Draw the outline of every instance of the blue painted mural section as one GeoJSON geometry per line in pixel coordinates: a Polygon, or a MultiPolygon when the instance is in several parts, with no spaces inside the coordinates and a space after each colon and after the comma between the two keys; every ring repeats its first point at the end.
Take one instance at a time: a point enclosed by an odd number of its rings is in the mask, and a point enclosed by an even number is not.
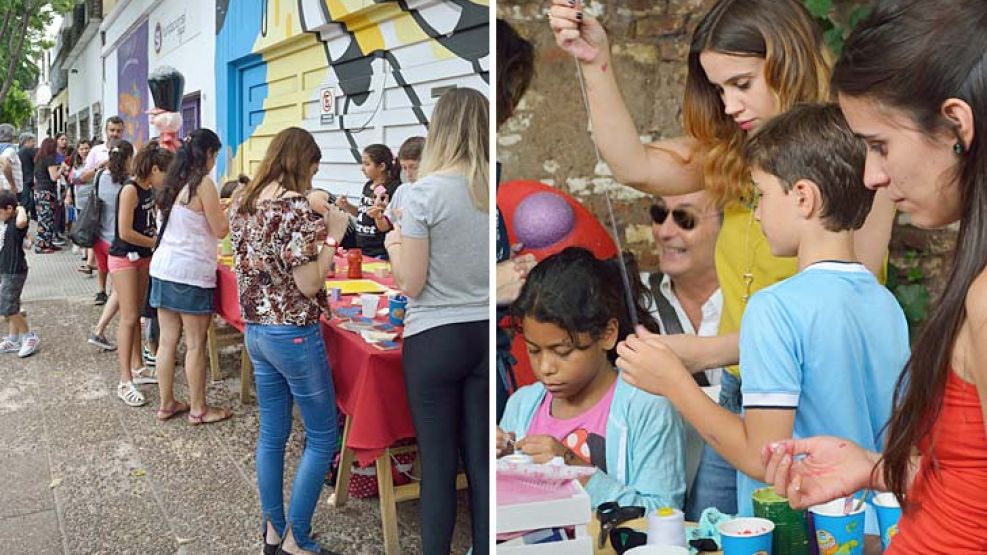
{"type": "Polygon", "coordinates": [[[262,107],[268,93],[266,81],[267,68],[262,56],[253,53],[253,46],[261,32],[265,0],[217,0],[217,28],[215,69],[217,93],[216,97],[218,133],[224,145],[224,155],[217,159],[218,176],[226,175],[226,146],[231,149],[234,159],[245,138],[251,136],[261,121],[261,117],[251,121],[250,112],[258,106],[262,107]]]}

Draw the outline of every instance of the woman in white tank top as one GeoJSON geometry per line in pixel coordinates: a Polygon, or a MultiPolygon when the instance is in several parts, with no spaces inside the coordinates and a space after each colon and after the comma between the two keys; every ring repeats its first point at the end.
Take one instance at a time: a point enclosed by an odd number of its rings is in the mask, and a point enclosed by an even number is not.
{"type": "Polygon", "coordinates": [[[188,423],[195,425],[227,420],[232,414],[230,410],[211,407],[206,403],[206,344],[207,330],[213,313],[216,282],[217,240],[225,236],[229,227],[227,218],[221,207],[215,184],[208,174],[213,169],[221,144],[217,135],[207,128],[191,132],[177,152],[158,197],[158,206],[162,214],[162,226],[159,232],[159,242],[152,259],[150,270],[151,281],[150,304],[157,309],[160,332],[156,366],[160,396],[160,404],[157,415],[161,421],[188,410],[188,423]],[[176,400],[173,391],[175,356],[183,328],[185,332],[186,354],[185,365],[190,397],[188,404],[176,400]]]}

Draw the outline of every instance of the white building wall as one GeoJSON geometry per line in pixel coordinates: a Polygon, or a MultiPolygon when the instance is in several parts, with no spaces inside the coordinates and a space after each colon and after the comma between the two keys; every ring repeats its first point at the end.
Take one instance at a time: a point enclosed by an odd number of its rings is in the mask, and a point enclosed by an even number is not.
{"type": "Polygon", "coordinates": [[[167,65],[175,68],[182,73],[185,79],[184,95],[200,92],[200,126],[215,130],[216,126],[215,97],[216,86],[215,73],[215,0],[200,0],[193,2],[178,0],[167,0],[158,4],[149,16],[148,71],[152,72],[159,66],[167,65]],[[160,52],[156,52],[156,30],[160,24],[161,31],[160,52]]]}

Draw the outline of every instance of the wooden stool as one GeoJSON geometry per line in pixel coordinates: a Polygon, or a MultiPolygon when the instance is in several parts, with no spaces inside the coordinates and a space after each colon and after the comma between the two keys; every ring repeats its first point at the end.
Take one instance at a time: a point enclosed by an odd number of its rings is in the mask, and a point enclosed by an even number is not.
{"type": "MultiPolygon", "coordinates": [[[[228,326],[229,330],[217,336],[213,320],[210,321],[207,333],[208,352],[211,375],[214,382],[222,379],[219,360],[219,348],[234,344],[243,343],[243,335],[232,326],[228,326]]],[[[250,402],[253,377],[253,368],[245,345],[242,345],[240,365],[241,373],[240,399],[243,404],[250,402]]]]}
{"type": "MultiPolygon", "coordinates": [[[[396,555],[400,553],[398,538],[398,525],[396,513],[396,504],[400,502],[420,498],[420,483],[415,480],[408,484],[395,486],[393,482],[391,457],[394,455],[418,451],[416,445],[388,448],[375,460],[382,530],[384,539],[384,555],[396,555]]],[[[334,492],[329,499],[329,503],[335,507],[343,507],[348,500],[348,489],[354,455],[353,451],[346,447],[352,418],[346,417],[342,441],[342,450],[334,492]]],[[[458,473],[456,481],[457,490],[467,489],[467,481],[465,473],[458,473]]],[[[416,456],[413,466],[413,475],[420,476],[420,458],[416,456]]]]}

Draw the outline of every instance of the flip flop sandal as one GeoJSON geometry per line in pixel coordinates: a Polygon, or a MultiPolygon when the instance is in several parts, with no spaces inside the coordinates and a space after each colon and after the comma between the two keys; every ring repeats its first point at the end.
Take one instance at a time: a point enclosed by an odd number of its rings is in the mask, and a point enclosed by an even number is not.
{"type": "Polygon", "coordinates": [[[88,264],[84,264],[77,267],[77,271],[84,274],[88,275],[92,275],[92,274],[95,269],[94,267],[88,265],[88,264]]]}
{"type": "Polygon", "coordinates": [[[176,401],[172,408],[168,409],[157,409],[157,418],[161,421],[166,421],[178,414],[186,412],[190,410],[190,405],[176,401]]]}
{"type": "Polygon", "coordinates": [[[228,409],[225,410],[222,416],[214,420],[206,420],[210,413],[210,409],[208,407],[204,412],[198,415],[194,415],[190,411],[187,417],[189,424],[195,426],[220,422],[227,420],[232,417],[233,413],[228,409]]]}

